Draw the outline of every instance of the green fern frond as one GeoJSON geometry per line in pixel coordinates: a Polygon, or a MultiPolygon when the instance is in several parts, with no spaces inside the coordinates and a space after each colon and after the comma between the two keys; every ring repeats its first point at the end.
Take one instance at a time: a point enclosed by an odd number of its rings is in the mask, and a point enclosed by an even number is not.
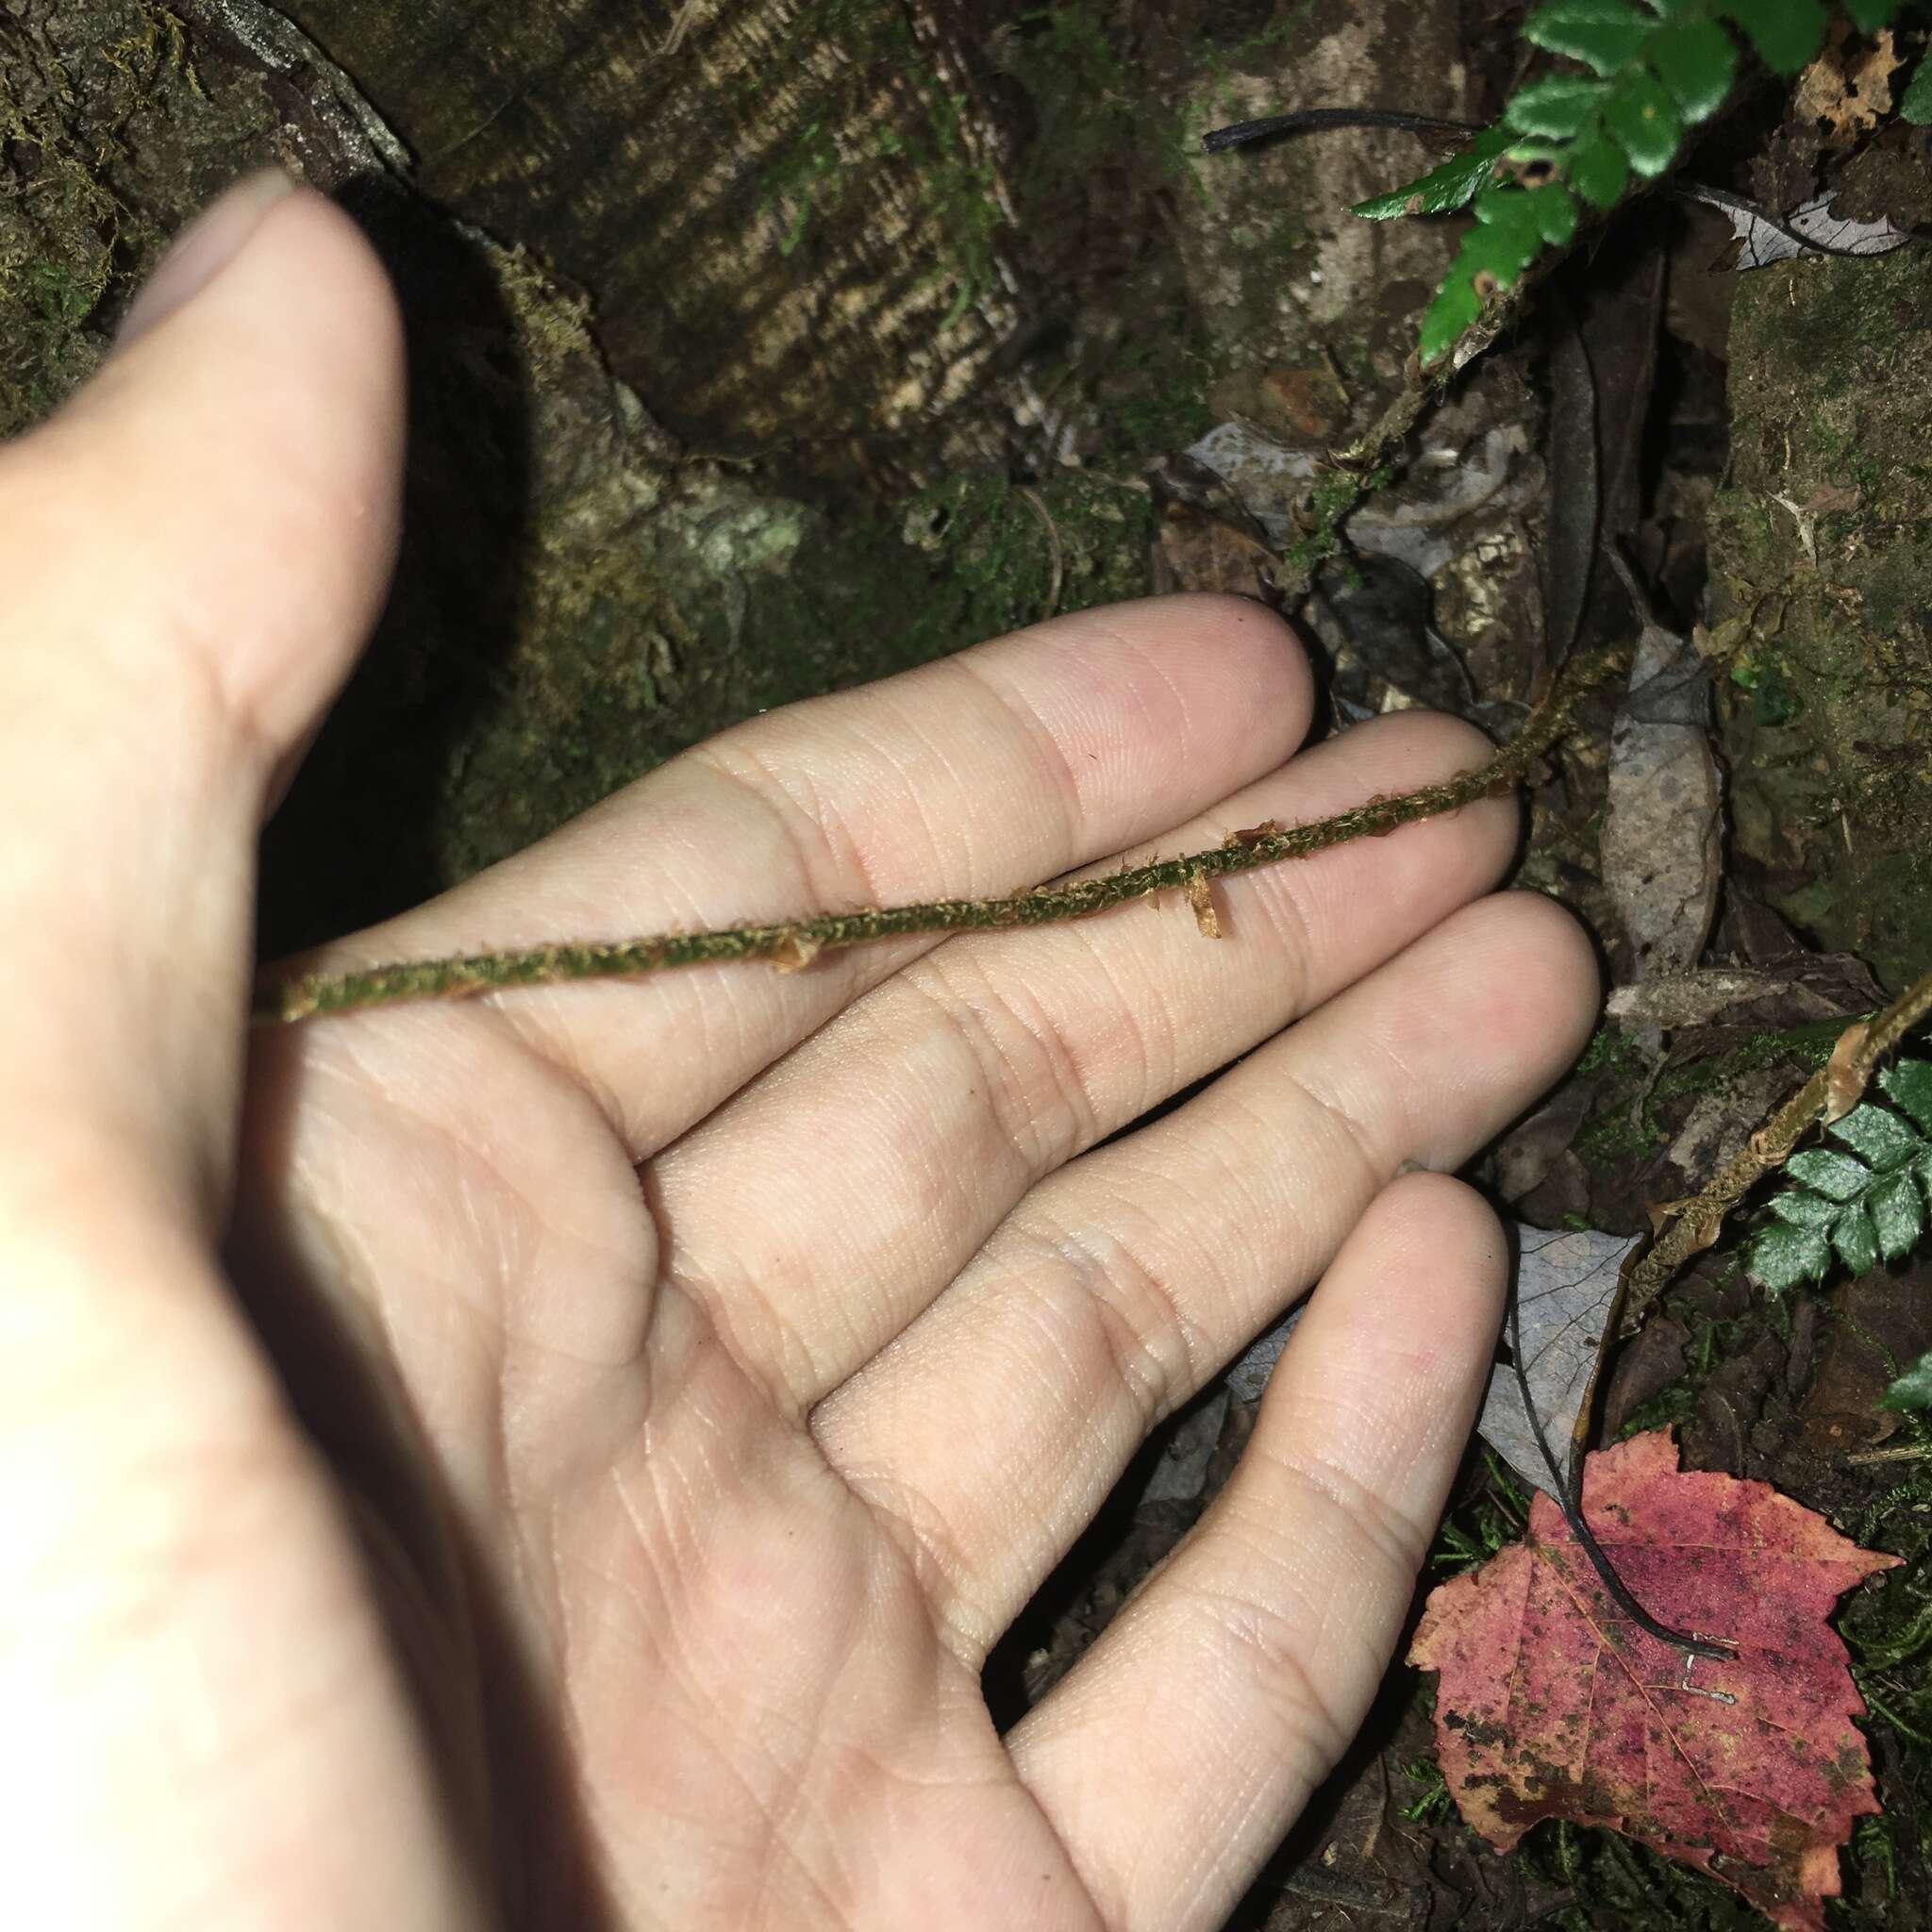
{"type": "MultiPolygon", "coordinates": [[[[1591,70],[1544,76],[1523,87],[1505,108],[1502,121],[1428,175],[1353,208],[1367,219],[1451,211],[1473,203],[1476,221],[1423,321],[1419,352],[1424,364],[1439,358],[1477,320],[1490,297],[1512,285],[1546,249],[1562,245],[1574,231],[1581,204],[1607,212],[1639,182],[1654,180],[1673,165],[1690,129],[1717,112],[1732,89],[1741,38],[1774,72],[1793,75],[1819,53],[1831,17],[1821,0],[1549,0],[1522,29],[1529,42],[1591,70]]],[[[1906,0],[1844,0],[1844,12],[1869,33],[1890,23],[1906,0]]],[[[1908,90],[1906,113],[1920,93],[1932,119],[1931,57],[1908,90]]]]}
{"type": "Polygon", "coordinates": [[[1825,1129],[1843,1148],[1815,1148],[1792,1156],[1783,1172],[1792,1184],[1767,1203],[1774,1221],[1753,1239],[1746,1262],[1752,1277],[1774,1294],[1824,1275],[1835,1258],[1856,1275],[1866,1272],[1880,1259],[1898,1259],[1920,1240],[1925,1229],[1927,1198],[1932,1196],[1932,1061],[1906,1060],[1879,1074],[1880,1089],[1893,1106],[1863,1103],[1825,1129]]]}
{"type": "Polygon", "coordinates": [[[1932,125],[1932,53],[1927,53],[1921,60],[1900,102],[1899,111],[1902,119],[1915,125],[1932,125]]]}
{"type": "Polygon", "coordinates": [[[1517,137],[1509,127],[1500,125],[1474,136],[1468,146],[1427,174],[1402,188],[1356,206],[1351,211],[1374,221],[1401,216],[1450,212],[1466,206],[1491,174],[1494,162],[1513,145],[1517,137]]]}
{"type": "Polygon", "coordinates": [[[1932,1409],[1932,1352],[1928,1352],[1891,1383],[1879,1402],[1879,1407],[1899,1409],[1932,1409]]]}

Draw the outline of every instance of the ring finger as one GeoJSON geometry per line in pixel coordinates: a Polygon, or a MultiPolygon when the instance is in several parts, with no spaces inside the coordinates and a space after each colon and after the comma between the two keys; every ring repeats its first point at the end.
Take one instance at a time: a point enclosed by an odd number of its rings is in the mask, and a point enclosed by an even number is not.
{"type": "Polygon", "coordinates": [[[1441,1176],[1411,1174],[1383,1191],[1327,1272],[1268,1388],[1254,1433],[1230,1481],[1191,1538],[1136,1596],[1077,1666],[1008,1737],[1016,1767],[1063,1841],[1109,1928],[1171,1932],[1217,1925],[1357,1731],[1384,1671],[1472,1423],[1495,1332],[1506,1263],[1495,1218],[1471,1191],[1441,1176]]]}

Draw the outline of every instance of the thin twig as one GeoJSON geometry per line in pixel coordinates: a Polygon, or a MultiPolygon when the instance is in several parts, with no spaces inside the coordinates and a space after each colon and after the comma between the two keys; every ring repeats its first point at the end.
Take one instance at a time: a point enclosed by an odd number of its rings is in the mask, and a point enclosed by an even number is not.
{"type": "Polygon", "coordinates": [[[1911,1443],[1850,1453],[1843,1458],[1848,1466],[1864,1466],[1924,1459],[1932,1456],[1932,1443],[1911,1443]]]}
{"type": "Polygon", "coordinates": [[[1050,547],[1051,572],[1047,594],[1038,621],[1043,622],[1057,614],[1062,592],[1064,577],[1064,558],[1061,541],[1055,520],[1040,491],[1030,486],[1022,486],[1019,493],[1031,504],[1044,525],[1050,547]]]}
{"type": "Polygon", "coordinates": [[[806,967],[820,952],[905,936],[1010,928],[1075,920],[1169,890],[1195,895],[1205,881],[1316,854],[1363,837],[1378,836],[1514,790],[1529,768],[1569,730],[1579,697],[1619,666],[1627,663],[1627,643],[1574,658],[1510,743],[1484,765],[1449,781],[1391,797],[1379,797],[1327,819],[1286,829],[1273,822],[1236,832],[1209,850],[1000,898],[947,900],[803,917],[791,921],[608,941],[558,941],[539,946],[287,977],[271,970],[257,984],[252,1016],[258,1024],[284,1023],[381,1005],[579,980],[638,976],[672,967],[733,958],[766,959],[786,971],[806,967]]]}

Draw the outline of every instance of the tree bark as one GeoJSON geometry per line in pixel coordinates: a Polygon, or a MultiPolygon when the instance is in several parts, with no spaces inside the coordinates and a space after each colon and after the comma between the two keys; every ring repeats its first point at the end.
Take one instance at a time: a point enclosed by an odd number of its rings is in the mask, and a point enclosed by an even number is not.
{"type": "Polygon", "coordinates": [[[780,444],[812,467],[841,462],[858,445],[904,437],[969,392],[1019,324],[1018,279],[999,233],[1012,216],[1008,137],[988,106],[970,43],[1015,8],[970,0],[702,0],[619,6],[604,0],[452,0],[399,8],[383,0],[299,0],[287,11],[320,44],[343,58],[413,150],[422,192],[495,235],[523,242],[597,294],[600,340],[612,366],[660,421],[697,448],[747,456],[780,444]]]}

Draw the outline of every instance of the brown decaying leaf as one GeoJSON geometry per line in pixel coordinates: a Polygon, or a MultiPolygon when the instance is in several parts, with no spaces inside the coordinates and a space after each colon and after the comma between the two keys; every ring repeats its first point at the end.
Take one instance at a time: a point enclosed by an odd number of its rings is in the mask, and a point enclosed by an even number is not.
{"type": "Polygon", "coordinates": [[[1590,1456],[1586,1469],[1585,1515],[1635,1596],[1660,1620],[1736,1643],[1734,1659],[1695,1658],[1640,1631],[1613,1607],[1552,1500],[1537,1495],[1525,1541],[1431,1592],[1409,1661],[1441,1674],[1436,1704],[1438,1756],[1464,1818],[1501,1852],[1544,1817],[1608,1826],[1729,1884],[1780,1925],[1823,1931],[1823,1900],[1840,1890],[1837,1854],[1857,1817],[1877,1810],[1845,1648],[1824,1620],[1846,1589],[1900,1559],[1858,1549],[1817,1515],[1762,1483],[1680,1470],[1672,1433],[1657,1430],[1590,1456]]]}
{"type": "Polygon", "coordinates": [[[1158,526],[1158,558],[1167,574],[1163,588],[1244,595],[1267,601],[1275,556],[1264,541],[1230,522],[1187,504],[1169,504],[1158,526]]]}
{"type": "Polygon", "coordinates": [[[1847,46],[1852,35],[1847,22],[1835,22],[1827,45],[1801,75],[1790,110],[1795,121],[1818,125],[1827,146],[1849,147],[1860,134],[1870,131],[1891,106],[1891,77],[1902,64],[1890,29],[1878,31],[1870,45],[1852,52],[1847,46]]]}

